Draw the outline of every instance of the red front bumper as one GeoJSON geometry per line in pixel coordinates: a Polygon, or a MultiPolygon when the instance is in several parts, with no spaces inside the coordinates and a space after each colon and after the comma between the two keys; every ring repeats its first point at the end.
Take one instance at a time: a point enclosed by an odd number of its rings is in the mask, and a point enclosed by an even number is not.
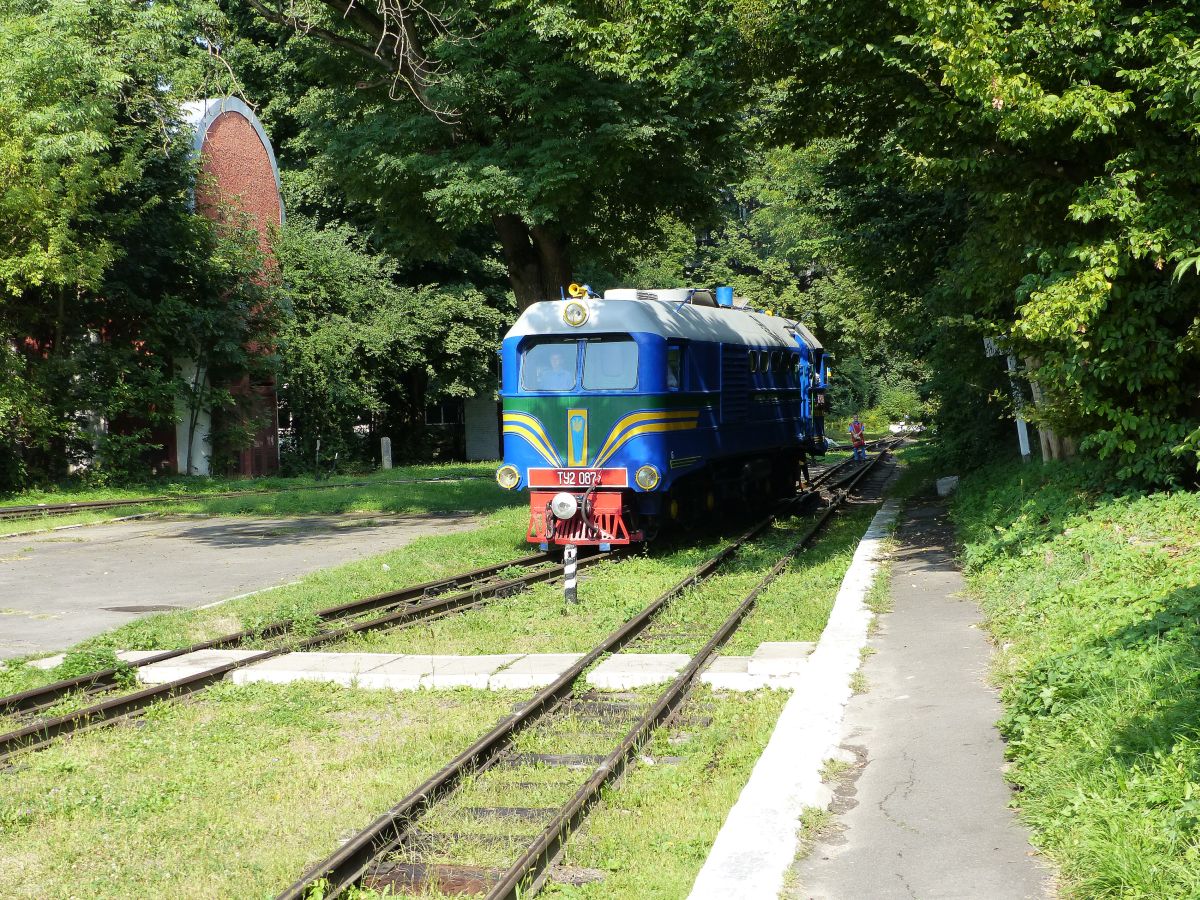
{"type": "Polygon", "coordinates": [[[643,537],[640,532],[630,532],[625,516],[623,493],[618,491],[595,491],[586,497],[587,510],[581,498],[580,509],[570,519],[564,520],[556,518],[550,510],[550,503],[556,492],[533,491],[530,495],[531,503],[527,539],[534,543],[589,545],[606,544],[615,545],[628,544],[643,537]]]}

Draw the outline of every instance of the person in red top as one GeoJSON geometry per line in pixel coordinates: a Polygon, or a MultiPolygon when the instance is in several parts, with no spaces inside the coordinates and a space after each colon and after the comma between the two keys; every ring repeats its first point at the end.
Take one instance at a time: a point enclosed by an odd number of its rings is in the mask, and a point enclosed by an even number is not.
{"type": "Polygon", "coordinates": [[[855,415],[852,422],[849,427],[849,431],[853,448],[853,459],[861,461],[866,461],[867,457],[865,446],[865,429],[860,420],[858,415],[855,415]]]}

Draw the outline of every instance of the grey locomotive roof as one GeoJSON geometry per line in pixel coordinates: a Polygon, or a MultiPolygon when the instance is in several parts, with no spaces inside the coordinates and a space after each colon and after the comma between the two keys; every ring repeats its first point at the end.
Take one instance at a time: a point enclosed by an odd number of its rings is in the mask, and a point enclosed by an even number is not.
{"type": "Polygon", "coordinates": [[[761,346],[795,348],[795,335],[815,349],[822,347],[808,329],[798,322],[745,309],[699,306],[686,302],[688,291],[684,289],[638,291],[624,290],[606,291],[605,298],[581,300],[589,309],[589,318],[582,326],[572,327],[563,321],[563,309],[570,300],[544,301],[532,304],[518,319],[505,337],[555,334],[585,336],[591,334],[647,332],[670,338],[761,346]]]}

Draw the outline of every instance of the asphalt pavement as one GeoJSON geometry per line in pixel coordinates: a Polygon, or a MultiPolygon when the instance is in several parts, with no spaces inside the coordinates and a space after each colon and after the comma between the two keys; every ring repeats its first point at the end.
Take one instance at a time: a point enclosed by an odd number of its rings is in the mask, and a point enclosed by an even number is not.
{"type": "Polygon", "coordinates": [[[870,690],[853,698],[847,709],[842,748],[857,761],[835,790],[835,821],[794,868],[790,900],[869,900],[954,898],[958,900],[1029,900],[1054,896],[1052,874],[1035,852],[1009,804],[1013,794],[1003,778],[1003,742],[994,724],[1002,714],[998,698],[986,679],[992,649],[981,626],[979,606],[963,594],[965,586],[952,554],[952,531],[940,501],[914,501],[902,514],[890,587],[895,610],[881,618],[871,645],[876,651],[863,666],[870,690]]]}
{"type": "Polygon", "coordinates": [[[0,660],[39,652],[54,653],[95,634],[156,611],[196,607],[294,581],[310,572],[392,550],[426,534],[460,531],[474,526],[472,513],[421,516],[337,515],[279,519],[219,518],[153,519],[85,527],[0,539],[0,660]]]}

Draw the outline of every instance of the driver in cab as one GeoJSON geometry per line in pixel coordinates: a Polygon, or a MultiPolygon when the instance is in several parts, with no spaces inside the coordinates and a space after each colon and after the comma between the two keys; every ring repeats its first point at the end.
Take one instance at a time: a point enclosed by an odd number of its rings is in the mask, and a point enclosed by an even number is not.
{"type": "Polygon", "coordinates": [[[575,373],[566,368],[564,364],[564,353],[558,349],[550,354],[550,367],[541,371],[539,380],[542,389],[556,391],[566,390],[574,386],[575,378],[575,373]]]}

